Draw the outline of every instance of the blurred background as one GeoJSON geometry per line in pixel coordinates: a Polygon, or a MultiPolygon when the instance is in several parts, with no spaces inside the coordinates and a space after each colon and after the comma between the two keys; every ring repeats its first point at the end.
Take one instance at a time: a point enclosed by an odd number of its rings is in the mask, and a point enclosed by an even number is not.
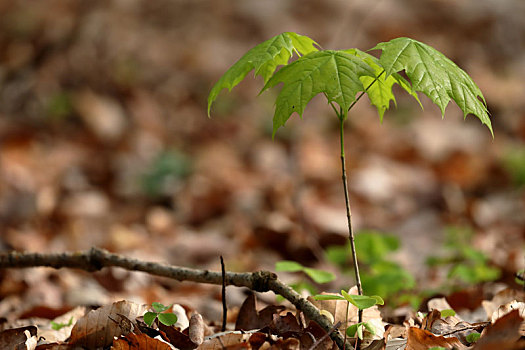
{"type": "MultiPolygon", "coordinates": [[[[472,115],[463,120],[459,107],[450,103],[443,121],[438,107],[421,94],[424,110],[398,90],[397,107],[386,112],[383,124],[365,97],[353,109],[346,126],[346,149],[353,219],[361,248],[366,292],[390,296],[410,287],[416,296],[433,289],[443,292],[493,280],[513,284],[513,273],[524,267],[525,225],[525,2],[520,0],[316,0],[216,0],[0,1],[0,250],[51,252],[81,250],[96,246],[135,257],[193,267],[219,269],[219,255],[224,256],[227,269],[236,271],[273,270],[275,262],[285,259],[334,272],[338,280],[322,287],[310,282],[302,287],[323,290],[347,288],[353,283],[344,247],[347,231],[339,161],[338,122],[323,98],[314,98],[301,120],[295,114],[271,141],[273,103],[278,88],[257,96],[263,81],[249,77],[229,94],[223,92],[212,107],[211,120],[206,117],[207,94],[222,74],[250,48],[284,31],[293,31],[314,38],[323,48],[368,50],[380,42],[407,35],[437,48],[469,73],[483,91],[491,113],[495,137],[472,115]]],[[[80,303],[98,304],[124,297],[147,302],[189,298],[196,289],[207,304],[221,296],[215,287],[182,284],[113,269],[93,275],[64,270],[33,269],[0,271],[0,298],[20,307],[41,303],[52,306],[80,303]]],[[[281,273],[285,281],[308,281],[300,276],[281,273]]]]}

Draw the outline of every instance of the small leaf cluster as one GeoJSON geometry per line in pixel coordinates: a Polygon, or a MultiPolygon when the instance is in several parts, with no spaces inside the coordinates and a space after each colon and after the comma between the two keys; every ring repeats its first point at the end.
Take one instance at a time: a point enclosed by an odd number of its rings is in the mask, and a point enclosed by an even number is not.
{"type": "MultiPolygon", "coordinates": [[[[384,305],[384,300],[379,296],[375,295],[371,296],[361,295],[353,295],[348,293],[344,290],[341,290],[341,295],[320,294],[313,297],[317,300],[344,300],[358,308],[359,310],[363,310],[372,307],[376,305],[384,305]]],[[[349,326],[346,330],[346,334],[351,337],[355,337],[357,335],[358,339],[363,339],[363,333],[365,329],[374,336],[375,332],[375,328],[373,324],[369,322],[360,322],[349,326]]]]}
{"type": "MultiPolygon", "coordinates": [[[[357,255],[361,266],[361,278],[363,289],[366,293],[381,295],[385,298],[390,298],[402,291],[406,291],[415,287],[415,279],[410,273],[397,263],[390,259],[389,255],[398,250],[400,245],[399,238],[391,234],[368,230],[364,230],[357,233],[355,238],[357,255]]],[[[345,272],[351,272],[349,268],[351,264],[348,259],[349,244],[342,246],[332,246],[327,248],[325,252],[327,260],[337,265],[345,272]]]]}
{"type": "Polygon", "coordinates": [[[430,46],[410,38],[397,38],[387,42],[380,43],[370,50],[381,50],[383,54],[378,58],[355,48],[346,50],[322,50],[317,43],[308,37],[291,32],[284,32],[252,48],[232,66],[228,70],[213,87],[208,97],[208,116],[214,102],[223,88],[230,90],[240,83],[251,70],[255,70],[255,75],[263,78],[265,84],[261,92],[282,83],[282,88],[277,96],[273,121],[273,135],[295,112],[302,116],[307,104],[316,95],[323,94],[340,119],[346,119],[347,113],[357,100],[356,96],[359,92],[366,93],[372,105],[376,107],[380,118],[389,107],[391,101],[396,102],[392,87],[397,84],[419,102],[417,92],[421,92],[431,99],[440,109],[443,116],[446,108],[451,99],[459,106],[464,115],[473,114],[492,131],[491,123],[483,94],[467,73],[440,52],[430,46]],[[410,81],[399,75],[403,70],[410,81]],[[294,54],[300,57],[290,63],[294,54]]]}
{"type": "Polygon", "coordinates": [[[465,227],[448,227],[446,230],[446,238],[444,248],[448,252],[446,256],[440,257],[432,256],[427,259],[427,264],[431,267],[443,266],[449,268],[447,277],[453,286],[457,284],[468,285],[474,285],[483,282],[493,281],[500,277],[501,271],[497,268],[489,265],[489,259],[483,252],[473,247],[472,242],[473,231],[469,228],[465,227]]]}
{"type": "Polygon", "coordinates": [[[154,312],[150,311],[146,312],[143,317],[146,324],[151,327],[156,318],[163,324],[167,326],[171,326],[177,322],[177,316],[173,313],[165,311],[169,310],[173,304],[167,306],[162,304],[158,302],[153,302],[152,305],[154,312]]]}

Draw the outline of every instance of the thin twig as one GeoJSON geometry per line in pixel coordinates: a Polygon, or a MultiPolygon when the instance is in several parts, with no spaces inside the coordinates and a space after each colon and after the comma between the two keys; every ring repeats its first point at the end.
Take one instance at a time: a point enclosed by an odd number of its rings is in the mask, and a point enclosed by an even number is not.
{"type": "MultiPolygon", "coordinates": [[[[62,268],[74,268],[92,272],[100,270],[105,267],[119,267],[132,271],[141,271],[153,275],[171,278],[175,280],[209,284],[222,285],[223,281],[227,285],[245,287],[258,292],[266,292],[271,291],[282,296],[289,301],[308,318],[321,326],[327,332],[331,330],[332,324],[327,317],[321,315],[318,309],[310,302],[302,297],[288,285],[279,280],[276,274],[268,271],[258,271],[250,273],[225,272],[224,278],[220,272],[173,266],[166,264],[138,260],[116,254],[97,248],[93,248],[88,251],[44,254],[40,253],[14,252],[0,253],[0,268],[21,268],[45,266],[57,269],[62,268]]],[[[341,350],[345,348],[343,336],[338,332],[331,332],[331,338],[341,350]]],[[[347,346],[346,350],[353,350],[352,346],[347,346]]]]}
{"type": "Polygon", "coordinates": [[[479,328],[481,330],[487,326],[491,324],[491,322],[483,322],[483,323],[475,325],[467,326],[457,329],[441,334],[438,335],[443,336],[447,336],[451,335],[455,333],[462,332],[468,330],[476,330],[476,332],[479,328]]]}
{"type": "Polygon", "coordinates": [[[226,285],[225,281],[226,275],[225,266],[222,254],[220,257],[221,268],[222,278],[222,303],[223,311],[222,324],[221,331],[223,332],[226,330],[227,316],[226,291],[226,285]]]}

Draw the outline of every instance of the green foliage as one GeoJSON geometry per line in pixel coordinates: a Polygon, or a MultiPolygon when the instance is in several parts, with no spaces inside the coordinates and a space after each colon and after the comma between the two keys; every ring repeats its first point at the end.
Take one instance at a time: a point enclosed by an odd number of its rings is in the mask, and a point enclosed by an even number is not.
{"type": "Polygon", "coordinates": [[[65,92],[60,92],[51,96],[47,102],[46,109],[47,114],[51,119],[55,121],[59,121],[64,119],[72,114],[73,110],[73,105],[71,97],[69,93],[65,92]]]}
{"type": "Polygon", "coordinates": [[[65,327],[71,326],[73,321],[73,317],[71,317],[68,322],[69,323],[58,323],[53,321],[49,322],[51,323],[51,327],[53,330],[57,330],[57,331],[65,327]]]}
{"type": "Polygon", "coordinates": [[[331,272],[305,267],[299,263],[294,261],[283,260],[276,263],[275,268],[276,271],[297,272],[302,271],[308,276],[315,282],[320,284],[327,283],[335,279],[335,275],[331,272]]]}
{"type": "Polygon", "coordinates": [[[154,312],[149,311],[145,313],[143,317],[146,324],[151,327],[156,318],[163,324],[169,326],[174,325],[177,321],[177,317],[174,313],[166,312],[173,304],[166,306],[155,301],[152,305],[154,312]]]}
{"type": "MultiPolygon", "coordinates": [[[[390,298],[396,295],[401,291],[405,291],[411,289],[415,286],[415,278],[398,264],[390,260],[388,256],[399,249],[399,239],[394,235],[382,233],[374,231],[361,231],[355,236],[357,255],[362,266],[361,271],[361,281],[363,286],[363,290],[368,294],[381,295],[386,298],[390,298]]],[[[336,246],[328,247],[325,253],[328,260],[337,265],[346,272],[350,272],[349,251],[349,244],[342,246],[336,246]]]]}
{"type": "Polygon", "coordinates": [[[365,89],[359,77],[367,75],[375,78],[375,72],[365,61],[353,55],[341,51],[323,50],[306,55],[287,66],[283,67],[267,82],[262,91],[283,82],[283,87],[277,97],[276,106],[273,122],[273,129],[274,135],[278,128],[284,125],[294,111],[302,115],[307,104],[313,97],[320,93],[324,93],[329,102],[335,102],[345,111],[350,108],[351,103],[355,101],[355,95],[365,89]]]}
{"type": "Polygon", "coordinates": [[[395,97],[392,91],[392,88],[396,83],[417,100],[421,107],[422,106],[416,93],[412,89],[410,83],[398,73],[393,73],[387,76],[384,69],[381,66],[377,58],[365,52],[355,49],[351,49],[343,51],[356,56],[362,59],[375,71],[374,78],[367,76],[363,76],[360,78],[363,84],[367,89],[367,94],[372,105],[376,107],[382,122],[384,113],[390,107],[390,101],[393,101],[395,105],[396,103],[395,97]]]}
{"type": "Polygon", "coordinates": [[[448,254],[444,257],[428,257],[427,264],[431,267],[444,266],[448,268],[448,277],[453,286],[458,284],[463,285],[473,285],[498,279],[501,273],[499,269],[489,265],[489,259],[484,253],[472,247],[471,242],[473,232],[471,229],[463,227],[449,227],[446,231],[446,239],[444,247],[448,254]]]}
{"type": "Polygon", "coordinates": [[[525,269],[521,269],[523,270],[519,270],[516,274],[515,281],[518,285],[524,286],[525,284],[524,275],[525,277],[525,269]]]}
{"type": "Polygon", "coordinates": [[[234,87],[240,83],[251,70],[255,69],[255,76],[259,75],[263,77],[265,83],[269,80],[278,66],[287,64],[294,52],[298,55],[307,54],[317,50],[315,42],[310,38],[291,32],[285,32],[274,37],[256,46],[249,51],[231,67],[227,71],[214,86],[211,91],[208,98],[208,115],[210,115],[211,106],[222,89],[226,88],[230,91],[234,87]]]}
{"type": "Polygon", "coordinates": [[[440,311],[441,317],[442,318],[451,317],[456,315],[456,312],[452,309],[445,309],[440,311]]]}
{"type": "MultiPolygon", "coordinates": [[[[356,295],[348,294],[345,290],[341,290],[341,295],[320,294],[314,296],[315,300],[344,300],[358,308],[359,310],[363,310],[374,306],[375,305],[384,305],[384,300],[379,296],[375,295],[371,296],[361,295],[356,295]]],[[[365,329],[373,335],[375,334],[375,328],[372,323],[366,322],[360,322],[347,327],[346,332],[348,336],[353,337],[357,334],[360,339],[363,339],[363,330],[365,329]]]]}
{"type": "Polygon", "coordinates": [[[147,195],[154,197],[165,194],[173,194],[173,186],[177,186],[177,182],[186,177],[191,171],[191,163],[188,157],[184,154],[175,150],[161,152],[154,158],[151,165],[145,174],[142,176],[141,181],[142,188],[147,195]]]}
{"type": "Polygon", "coordinates": [[[507,150],[503,156],[502,161],[504,167],[511,177],[513,181],[516,185],[521,187],[525,185],[525,146],[515,146],[507,150]]]}
{"type": "Polygon", "coordinates": [[[375,334],[375,329],[373,325],[369,322],[360,322],[347,327],[346,332],[348,336],[353,338],[357,335],[358,338],[362,340],[363,338],[363,330],[365,329],[373,335],[375,334]]]}
{"type": "Polygon", "coordinates": [[[470,113],[475,115],[493,132],[485,100],[481,91],[468,75],[468,74],[440,52],[425,44],[410,38],[397,38],[387,42],[378,44],[374,49],[382,49],[382,54],[379,60],[387,75],[404,70],[412,83],[412,88],[416,91],[421,91],[431,99],[441,110],[443,116],[450,99],[454,100],[464,113],[464,117],[470,113]]]}
{"type": "Polygon", "coordinates": [[[467,342],[471,344],[477,342],[479,339],[481,335],[481,334],[477,332],[475,332],[468,334],[466,337],[467,342]]]}
{"type": "Polygon", "coordinates": [[[315,42],[310,38],[286,31],[252,48],[227,71],[213,87],[208,98],[208,116],[213,103],[223,88],[232,89],[254,68],[255,74],[263,77],[265,84],[261,92],[282,82],[283,86],[277,97],[273,123],[273,133],[287,121],[295,111],[302,117],[306,104],[317,94],[323,93],[339,118],[346,118],[347,113],[355,101],[357,92],[366,92],[372,104],[377,107],[381,120],[391,101],[396,101],[391,88],[396,83],[417,99],[417,91],[422,92],[438,105],[443,115],[446,107],[451,99],[458,104],[465,116],[470,113],[475,115],[492,131],[490,119],[482,92],[468,75],[454,63],[440,52],[425,44],[409,38],[399,38],[376,45],[373,49],[382,50],[380,59],[356,49],[342,50],[317,50],[315,42]],[[403,69],[411,81],[412,85],[398,74],[403,69]],[[302,56],[292,63],[288,63],[294,52],[302,56]],[[281,69],[276,72],[277,67],[283,65],[281,69]],[[338,111],[334,104],[340,106],[338,111]]]}
{"type": "Polygon", "coordinates": [[[317,300],[345,300],[358,308],[358,309],[363,310],[371,307],[375,305],[384,305],[384,300],[379,296],[375,295],[371,296],[361,295],[356,295],[348,294],[345,290],[341,290],[341,295],[320,294],[313,296],[317,300]]]}

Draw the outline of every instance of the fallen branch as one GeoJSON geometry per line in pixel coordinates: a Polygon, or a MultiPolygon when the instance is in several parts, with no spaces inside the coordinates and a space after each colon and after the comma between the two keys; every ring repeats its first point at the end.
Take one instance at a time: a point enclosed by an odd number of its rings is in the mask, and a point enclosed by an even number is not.
{"type": "MultiPolygon", "coordinates": [[[[20,252],[10,252],[0,254],[0,268],[52,267],[56,269],[63,268],[74,268],[92,272],[100,270],[105,267],[119,267],[132,271],[141,271],[153,275],[171,278],[180,281],[187,281],[210,284],[222,285],[223,277],[221,272],[217,272],[180,267],[160,263],[143,261],[111,253],[105,250],[97,248],[93,248],[88,251],[48,254],[20,252]]],[[[276,274],[268,271],[258,271],[251,273],[246,273],[225,272],[224,284],[240,287],[245,287],[258,292],[266,292],[271,291],[282,296],[289,301],[306,316],[320,325],[330,336],[340,349],[344,349],[344,339],[338,331],[333,331],[333,325],[325,316],[321,315],[315,306],[287,285],[279,280],[276,274]]],[[[348,343],[346,349],[353,349],[348,343]]]]}

